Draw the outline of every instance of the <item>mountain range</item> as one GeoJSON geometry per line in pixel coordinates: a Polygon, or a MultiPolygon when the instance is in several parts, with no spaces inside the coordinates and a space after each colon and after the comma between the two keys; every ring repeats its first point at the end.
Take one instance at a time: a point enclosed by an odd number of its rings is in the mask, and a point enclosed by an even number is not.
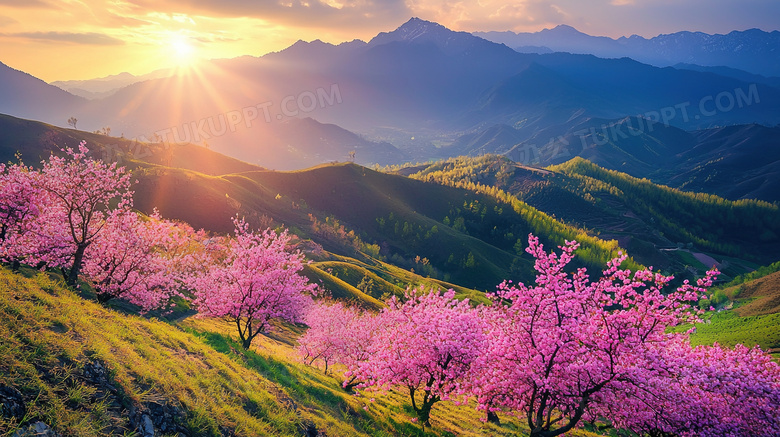
{"type": "Polygon", "coordinates": [[[605,58],[628,57],[644,63],[662,67],[683,63],[709,67],[729,67],[769,77],[780,76],[780,31],[765,32],[759,29],[751,29],[743,31],[734,31],[727,34],[710,34],[686,31],[659,35],[650,39],[637,35],[615,39],[607,37],[587,35],[568,25],[560,25],[553,28],[531,33],[499,32],[475,32],[474,35],[505,45],[525,53],[565,52],[583,54],[591,54],[605,58]]]}
{"type": "Polygon", "coordinates": [[[180,70],[171,76],[136,82],[98,99],[82,99],[6,66],[0,67],[0,112],[61,125],[71,116],[77,117],[79,129],[94,130],[110,127],[113,135],[152,140],[156,134],[165,137],[162,141],[205,143],[219,151],[265,167],[283,169],[303,168],[318,163],[353,159],[360,164],[395,164],[454,155],[446,149],[462,136],[476,134],[498,123],[513,127],[518,139],[532,140],[541,136],[556,137],[592,120],[619,120],[627,116],[644,115],[686,130],[755,123],[772,126],[780,122],[780,90],[768,84],[692,69],[659,68],[629,59],[603,59],[590,55],[559,53],[539,54],[519,53],[506,46],[463,32],[454,32],[438,24],[414,18],[391,32],[381,33],[367,42],[355,41],[334,45],[317,41],[296,43],[284,50],[257,58],[248,56],[205,63],[198,70],[180,70]]]}
{"type": "MultiPolygon", "coordinates": [[[[726,67],[683,66],[660,68],[627,58],[605,59],[588,54],[554,53],[519,53],[509,47],[465,32],[454,32],[438,24],[414,18],[393,31],[381,33],[367,42],[357,40],[336,45],[320,41],[298,42],[284,50],[262,56],[210,61],[196,70],[181,70],[141,79],[127,75],[105,78],[91,85],[105,84],[106,97],[89,99],[77,96],[0,63],[0,113],[62,125],[73,115],[81,130],[100,130],[113,136],[169,145],[195,143],[264,168],[283,170],[301,169],[324,163],[351,161],[364,165],[388,165],[486,153],[501,154],[523,164],[546,165],[562,163],[579,155],[602,166],[676,187],[721,195],[729,199],[756,198],[772,202],[778,200],[777,126],[780,121],[780,90],[772,79],[726,67]],[[121,83],[131,83],[117,90],[109,88],[121,83]]],[[[591,41],[566,27],[538,33],[534,38],[558,35],[556,40],[591,41]]],[[[730,33],[734,37],[757,34],[766,40],[775,33],[730,33]]]]}
{"type": "Polygon", "coordinates": [[[85,80],[76,80],[56,81],[49,83],[70,93],[88,99],[98,99],[108,97],[120,89],[138,82],[167,77],[176,73],[172,70],[168,69],[160,69],[147,74],[136,76],[132,74],[125,72],[100,78],[85,80]]]}

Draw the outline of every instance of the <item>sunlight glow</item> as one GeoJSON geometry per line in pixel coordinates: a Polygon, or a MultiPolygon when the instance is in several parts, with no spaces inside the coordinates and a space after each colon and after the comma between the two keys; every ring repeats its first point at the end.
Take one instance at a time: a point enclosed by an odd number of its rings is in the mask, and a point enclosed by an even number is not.
{"type": "Polygon", "coordinates": [[[179,65],[188,65],[192,63],[196,60],[196,50],[189,38],[180,34],[172,34],[167,44],[168,49],[173,60],[179,65]]]}

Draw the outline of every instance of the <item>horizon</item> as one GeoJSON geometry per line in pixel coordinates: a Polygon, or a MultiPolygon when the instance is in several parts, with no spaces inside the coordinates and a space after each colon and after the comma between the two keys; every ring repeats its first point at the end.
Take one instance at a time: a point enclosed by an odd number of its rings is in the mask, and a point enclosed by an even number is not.
{"type": "Polygon", "coordinates": [[[201,61],[263,55],[285,49],[299,40],[337,44],[357,39],[367,41],[379,33],[392,31],[413,17],[438,23],[452,30],[470,32],[536,32],[565,24],[591,36],[606,36],[614,39],[636,35],[646,38],[685,31],[718,34],[757,29],[769,32],[780,30],[780,26],[771,18],[780,15],[780,3],[769,0],[755,0],[748,8],[734,0],[698,1],[659,5],[643,0],[606,0],[584,6],[573,0],[565,0],[557,4],[529,0],[484,2],[480,5],[454,5],[438,0],[411,3],[398,1],[336,2],[292,3],[286,8],[277,4],[251,5],[238,0],[217,3],[205,0],[195,2],[131,0],[111,3],[101,0],[86,0],[76,5],[65,5],[44,0],[2,0],[0,4],[0,40],[3,44],[0,62],[48,82],[95,79],[127,72],[139,76],[161,69],[191,66],[201,61]]]}
{"type": "MultiPolygon", "coordinates": [[[[239,57],[248,56],[259,58],[272,53],[277,53],[285,50],[302,41],[306,43],[312,43],[316,41],[336,46],[346,43],[357,41],[368,43],[375,35],[370,38],[365,39],[355,38],[350,40],[334,41],[325,41],[320,38],[315,38],[306,40],[299,39],[280,49],[271,51],[257,55],[245,54],[233,57],[201,59],[200,62],[206,62],[224,59],[234,59],[239,57]]],[[[111,73],[97,77],[92,77],[61,79],[56,79],[49,81],[45,81],[48,83],[86,81],[107,79],[125,74],[129,74],[136,77],[142,76],[154,73],[158,71],[169,69],[176,69],[179,67],[173,66],[163,67],[148,71],[136,73],[126,70],[111,73]]],[[[549,31],[559,27],[569,27],[581,33],[586,33],[575,27],[562,23],[533,32],[515,32],[510,30],[486,31],[479,31],[467,32],[471,34],[480,33],[496,32],[501,33],[512,32],[516,34],[527,33],[537,33],[543,31],[549,31]]],[[[764,29],[754,28],[737,29],[717,34],[726,35],[733,32],[745,32],[751,30],[758,30],[769,33],[780,30],[776,30],[768,31],[764,29]]],[[[436,23],[436,22],[422,19],[418,17],[410,17],[407,21],[395,28],[380,32],[392,32],[410,21],[414,19],[418,19],[429,22],[436,23]]],[[[640,36],[647,39],[660,36],[684,32],[688,32],[697,33],[698,31],[681,30],[674,32],[655,35],[651,37],[640,36]]],[[[630,35],[624,35],[617,37],[608,37],[616,40],[620,38],[629,38],[637,35],[634,34],[630,35]]],[[[605,37],[605,35],[587,35],[597,37],[605,37]]],[[[32,75],[40,79],[44,80],[38,76],[32,75]]],[[[5,63],[1,58],[0,63],[5,63]]],[[[30,74],[27,71],[19,70],[30,74]]]]}

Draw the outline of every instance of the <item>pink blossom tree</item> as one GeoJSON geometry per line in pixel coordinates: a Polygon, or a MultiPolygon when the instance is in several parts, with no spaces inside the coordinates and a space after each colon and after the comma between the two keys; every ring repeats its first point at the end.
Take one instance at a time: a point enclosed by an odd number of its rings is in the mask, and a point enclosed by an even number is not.
{"type": "Polygon", "coordinates": [[[63,211],[48,193],[41,188],[41,173],[19,162],[18,164],[0,165],[0,260],[11,263],[15,270],[23,263],[42,266],[49,264],[58,265],[66,255],[68,242],[62,237],[65,224],[63,211]]]}
{"type": "Polygon", "coordinates": [[[325,368],[325,373],[328,373],[329,365],[338,360],[342,352],[346,350],[349,337],[354,333],[350,331],[350,322],[358,317],[358,313],[340,303],[318,303],[311,306],[302,321],[308,326],[306,333],[298,339],[299,351],[308,365],[312,365],[317,361],[323,361],[325,368]]]}
{"type": "Polygon", "coordinates": [[[428,426],[432,407],[441,400],[447,399],[458,391],[460,384],[471,371],[474,363],[483,354],[486,338],[482,321],[468,300],[458,301],[452,289],[442,294],[435,292],[427,292],[422,288],[407,291],[403,304],[394,297],[388,301],[388,307],[379,314],[377,324],[380,328],[371,342],[368,360],[356,362],[356,368],[349,373],[364,383],[358,387],[401,387],[408,392],[414,412],[423,426],[428,426]]]}
{"type": "Polygon", "coordinates": [[[163,220],[156,213],[146,221],[131,211],[111,214],[107,219],[104,229],[94,240],[85,253],[82,272],[93,284],[100,303],[115,298],[121,298],[139,306],[145,311],[167,307],[173,297],[181,295],[177,272],[170,268],[170,264],[176,261],[166,249],[187,244],[188,234],[177,229],[173,223],[163,220]]]}
{"type": "Polygon", "coordinates": [[[77,152],[71,148],[65,148],[66,158],[53,155],[48,160],[43,162],[39,187],[53,199],[56,207],[62,209],[63,219],[53,218],[64,223],[64,238],[69,246],[67,263],[69,267],[66,274],[64,261],[62,267],[66,282],[71,286],[75,285],[81,270],[86,249],[98,238],[105,228],[108,217],[115,211],[127,211],[132,205],[132,192],[130,188],[130,174],[122,167],[117,167],[116,163],[107,164],[87,157],[89,151],[84,142],[80,142],[77,152]]]}
{"type": "Polygon", "coordinates": [[[204,272],[193,274],[188,281],[194,293],[193,303],[202,315],[222,318],[236,325],[243,347],[247,350],[256,336],[270,328],[269,323],[273,318],[292,322],[302,322],[305,311],[311,303],[310,293],[314,293],[317,287],[299,273],[303,267],[303,255],[298,251],[292,251],[289,245],[290,237],[286,231],[279,234],[270,229],[260,232],[252,232],[244,220],[235,219],[235,236],[224,243],[216,242],[217,248],[213,250],[213,260],[204,268],[204,272]]]}
{"type": "Polygon", "coordinates": [[[632,430],[638,433],[653,436],[673,435],[714,437],[719,436],[774,436],[780,428],[780,367],[769,355],[758,348],[748,348],[739,344],[734,348],[724,348],[718,345],[691,347],[686,335],[668,333],[666,342],[655,344],[633,369],[634,374],[616,383],[616,389],[598,394],[598,401],[591,412],[589,420],[609,418],[612,427],[632,430]]]}
{"type": "MultiPolygon", "coordinates": [[[[374,314],[360,311],[340,303],[330,303],[317,303],[311,307],[304,318],[304,323],[309,327],[305,334],[299,339],[299,350],[304,359],[310,366],[318,360],[324,362],[326,375],[331,364],[338,364],[344,369],[353,369],[369,358],[369,349],[374,336],[378,329],[379,318],[374,314]]],[[[347,370],[346,377],[342,384],[345,390],[350,390],[360,383],[355,375],[347,370]]]]}
{"type": "Polygon", "coordinates": [[[13,264],[16,270],[19,266],[19,262],[29,255],[30,244],[26,241],[32,229],[44,203],[42,193],[36,186],[35,179],[38,175],[34,170],[20,163],[10,165],[0,164],[0,259],[13,264]]]}
{"type": "Polygon", "coordinates": [[[530,236],[527,251],[536,258],[537,277],[535,286],[500,284],[494,304],[479,309],[488,327],[490,342],[474,366],[475,370],[462,386],[464,391],[475,396],[483,409],[495,411],[502,408],[517,412],[525,418],[533,436],[551,437],[564,434],[585,420],[609,420],[617,426],[640,431],[650,430],[695,435],[731,435],[717,433],[738,428],[714,426],[718,420],[732,421],[744,414],[732,409],[747,399],[759,406],[748,417],[757,421],[763,416],[777,415],[777,366],[761,351],[747,352],[744,347],[731,351],[715,347],[691,348],[686,334],[667,334],[667,329],[680,323],[697,320],[692,308],[717,273],[713,270],[695,286],[687,283],[676,290],[663,290],[672,278],[646,270],[635,272],[619,269],[622,258],[612,260],[599,281],[590,281],[585,268],[569,273],[565,270],[578,245],[571,241],[561,248],[562,254],[546,253],[536,237],[530,236]]]}

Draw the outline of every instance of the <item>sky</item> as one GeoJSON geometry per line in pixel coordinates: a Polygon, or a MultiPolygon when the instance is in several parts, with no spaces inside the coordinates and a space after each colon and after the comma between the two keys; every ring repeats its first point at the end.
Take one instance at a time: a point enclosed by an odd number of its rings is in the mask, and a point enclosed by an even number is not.
{"type": "Polygon", "coordinates": [[[191,65],[199,60],[247,55],[258,56],[283,49],[300,39],[308,41],[316,39],[334,43],[357,39],[368,40],[380,32],[393,30],[412,17],[435,21],[453,30],[533,32],[565,23],[589,34],[616,37],[636,34],[648,37],[685,30],[719,33],[756,28],[768,31],[780,30],[780,0],[378,0],[0,0],[0,62],[47,81],[94,78],[125,72],[144,74],[157,69],[191,65]]]}

